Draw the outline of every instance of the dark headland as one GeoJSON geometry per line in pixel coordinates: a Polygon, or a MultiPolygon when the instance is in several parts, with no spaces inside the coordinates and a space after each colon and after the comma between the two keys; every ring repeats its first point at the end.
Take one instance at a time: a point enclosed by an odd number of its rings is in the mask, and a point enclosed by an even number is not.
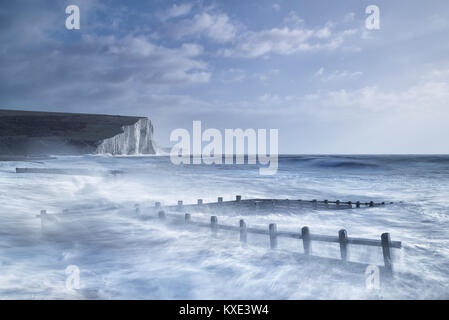
{"type": "Polygon", "coordinates": [[[8,110],[0,110],[0,156],[51,155],[69,154],[73,155],[99,153],[122,154],[155,154],[152,138],[153,134],[153,128],[150,120],[145,117],[138,117],[111,115],[50,112],[43,112],[8,110]]]}

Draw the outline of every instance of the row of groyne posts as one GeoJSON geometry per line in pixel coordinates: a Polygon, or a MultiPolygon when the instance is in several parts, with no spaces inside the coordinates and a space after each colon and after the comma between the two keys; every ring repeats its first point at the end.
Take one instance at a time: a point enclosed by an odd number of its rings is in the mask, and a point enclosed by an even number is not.
{"type": "MultiPolygon", "coordinates": [[[[166,206],[166,208],[178,210],[182,208],[211,208],[218,209],[231,208],[237,205],[239,208],[255,208],[268,209],[276,207],[279,208],[301,208],[301,207],[317,209],[342,209],[365,208],[384,206],[388,204],[393,204],[393,202],[385,203],[387,202],[382,202],[378,203],[373,201],[365,202],[358,201],[354,202],[350,201],[339,201],[341,200],[331,201],[327,200],[319,201],[315,199],[311,200],[304,200],[300,199],[296,200],[288,199],[248,199],[242,200],[241,196],[237,195],[235,201],[223,201],[223,197],[218,197],[217,202],[204,203],[202,199],[198,199],[197,204],[193,204],[185,205],[181,199],[176,206],[166,206]]],[[[161,205],[157,201],[156,205],[161,205]]]]}
{"type": "MultiPolygon", "coordinates": [[[[212,215],[209,222],[193,221],[191,213],[185,213],[196,211],[204,212],[209,210],[216,211],[227,208],[244,209],[264,208],[268,210],[275,208],[279,209],[304,207],[308,209],[321,209],[328,210],[359,208],[364,207],[369,208],[382,206],[386,203],[362,202],[353,202],[305,200],[271,199],[247,199],[243,200],[239,194],[234,201],[223,201],[223,197],[219,197],[217,202],[204,203],[202,199],[198,199],[197,204],[185,204],[180,200],[177,205],[167,206],[162,206],[160,202],[156,202],[153,210],[158,213],[155,217],[165,222],[167,218],[183,219],[179,212],[184,212],[184,224],[210,228],[212,233],[215,237],[219,230],[235,231],[239,233],[241,243],[247,243],[248,234],[268,235],[271,249],[277,249],[277,241],[279,237],[301,240],[305,257],[312,257],[312,242],[319,242],[338,243],[340,248],[340,259],[324,258],[329,260],[338,261],[347,264],[362,265],[367,266],[367,264],[349,261],[349,245],[358,245],[382,247],[384,266],[379,266],[383,271],[384,275],[389,276],[393,275],[393,265],[391,249],[403,247],[400,241],[392,241],[389,233],[382,233],[379,240],[353,237],[349,237],[345,229],[339,230],[336,236],[323,235],[311,233],[308,226],[301,227],[300,232],[282,231],[277,229],[277,224],[271,222],[267,229],[248,227],[245,221],[241,218],[237,226],[219,224],[217,215],[212,215]]],[[[47,214],[47,210],[42,210],[37,217],[41,219],[41,227],[44,232],[44,225],[46,221],[57,221],[55,217],[64,217],[72,212],[66,209],[60,214],[47,214]]],[[[136,212],[140,212],[140,206],[136,204],[136,212]]]]}
{"type": "MultiPolygon", "coordinates": [[[[312,256],[312,242],[322,242],[339,243],[340,249],[341,262],[349,263],[349,245],[358,245],[382,247],[382,251],[384,263],[383,269],[386,275],[391,276],[393,273],[393,264],[391,252],[391,248],[401,248],[401,241],[392,241],[389,233],[381,233],[380,240],[372,239],[348,237],[347,231],[344,229],[339,230],[336,236],[321,235],[311,233],[308,226],[301,227],[300,232],[281,231],[277,229],[277,224],[273,223],[269,224],[268,229],[249,228],[242,218],[237,226],[219,224],[216,214],[210,217],[210,223],[194,221],[192,219],[191,213],[184,213],[184,223],[188,225],[193,225],[210,228],[213,235],[216,237],[218,230],[238,231],[240,235],[240,241],[246,244],[248,234],[268,235],[271,249],[277,248],[277,241],[278,237],[297,239],[302,240],[304,255],[307,257],[312,256]]],[[[179,214],[166,213],[169,211],[184,212],[188,209],[217,208],[225,206],[237,207],[241,205],[248,208],[266,205],[270,207],[287,205],[289,208],[291,204],[317,208],[321,207],[333,209],[340,209],[359,208],[362,206],[371,207],[382,206],[386,203],[362,202],[353,202],[330,201],[326,200],[322,201],[312,200],[307,201],[303,200],[256,199],[242,200],[240,196],[236,196],[236,201],[223,201],[223,197],[219,197],[217,202],[209,203],[203,203],[203,199],[198,199],[197,204],[192,204],[186,205],[180,200],[176,206],[162,206],[160,202],[156,202],[155,209],[160,220],[164,220],[168,217],[176,218],[180,218],[179,214]]],[[[136,210],[140,211],[137,205],[136,210]]]]}

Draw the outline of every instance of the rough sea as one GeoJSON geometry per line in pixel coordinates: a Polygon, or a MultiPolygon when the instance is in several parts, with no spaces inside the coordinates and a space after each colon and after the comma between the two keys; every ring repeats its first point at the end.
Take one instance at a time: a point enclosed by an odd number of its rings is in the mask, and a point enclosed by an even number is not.
{"type": "MultiPolygon", "coordinates": [[[[382,155],[370,156],[330,156],[297,155],[280,157],[278,174],[271,176],[260,176],[257,165],[173,165],[167,156],[138,157],[96,156],[59,156],[53,159],[30,162],[0,162],[0,299],[449,299],[449,156],[382,155]],[[346,229],[349,237],[379,239],[382,233],[389,232],[392,240],[402,242],[402,249],[392,249],[395,277],[381,284],[381,289],[367,289],[365,274],[328,262],[304,261],[301,240],[279,238],[277,250],[270,250],[268,236],[248,234],[248,245],[241,244],[236,233],[220,231],[217,237],[212,237],[210,230],[186,228],[178,224],[164,223],[156,219],[142,219],[154,214],[152,209],[157,201],[165,205],[175,205],[179,199],[186,204],[202,199],[205,203],[215,201],[221,196],[225,201],[234,199],[237,194],[244,199],[254,198],[394,202],[381,207],[339,210],[284,210],[241,212],[237,209],[230,212],[216,214],[220,223],[236,226],[241,218],[250,226],[267,230],[269,223],[276,223],[279,231],[299,231],[301,227],[308,226],[311,233],[336,236],[341,228],[346,229]],[[69,175],[46,173],[16,173],[17,167],[38,168],[88,169],[89,175],[79,171],[69,175]],[[40,210],[59,214],[41,230],[40,210]],[[74,266],[79,272],[79,290],[67,284],[74,266]],[[140,213],[136,213],[136,203],[140,208],[140,213]]],[[[349,245],[349,260],[374,265],[383,266],[382,248],[349,245]]],[[[312,255],[339,259],[340,254],[338,243],[312,242],[312,255]]],[[[191,220],[208,222],[212,212],[194,212],[191,220]]]]}

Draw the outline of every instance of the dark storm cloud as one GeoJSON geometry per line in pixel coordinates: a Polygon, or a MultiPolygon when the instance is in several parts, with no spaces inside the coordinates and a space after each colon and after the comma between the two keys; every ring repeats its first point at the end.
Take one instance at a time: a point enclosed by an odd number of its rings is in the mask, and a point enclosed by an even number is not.
{"type": "MultiPolygon", "coordinates": [[[[81,106],[85,109],[91,107],[100,108],[99,104],[111,107],[128,102],[135,102],[154,92],[163,92],[172,87],[208,82],[210,77],[207,64],[201,60],[202,47],[195,44],[184,44],[171,48],[156,44],[147,36],[129,34],[122,37],[112,35],[98,34],[95,29],[71,31],[65,29],[64,22],[66,17],[63,6],[49,8],[22,2],[12,2],[2,8],[1,14],[3,27],[0,32],[0,38],[5,44],[0,52],[0,90],[2,107],[27,106],[46,106],[50,108],[68,107],[72,109],[81,106]]],[[[95,27],[99,27],[98,20],[95,27]]]]}

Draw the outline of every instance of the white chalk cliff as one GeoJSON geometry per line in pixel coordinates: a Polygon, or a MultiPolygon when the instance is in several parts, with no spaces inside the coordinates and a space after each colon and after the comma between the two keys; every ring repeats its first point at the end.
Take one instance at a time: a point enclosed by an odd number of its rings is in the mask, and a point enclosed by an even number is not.
{"type": "Polygon", "coordinates": [[[101,154],[124,155],[153,154],[155,153],[153,142],[153,128],[150,120],[146,118],[142,118],[133,125],[123,126],[123,132],[105,140],[96,148],[96,153],[101,154]]]}
{"type": "Polygon", "coordinates": [[[89,154],[101,154],[124,155],[155,154],[155,145],[153,141],[153,127],[151,121],[145,117],[139,117],[93,114],[84,114],[53,112],[41,112],[17,110],[0,110],[0,155],[63,155],[68,154],[72,155],[89,154]]]}

